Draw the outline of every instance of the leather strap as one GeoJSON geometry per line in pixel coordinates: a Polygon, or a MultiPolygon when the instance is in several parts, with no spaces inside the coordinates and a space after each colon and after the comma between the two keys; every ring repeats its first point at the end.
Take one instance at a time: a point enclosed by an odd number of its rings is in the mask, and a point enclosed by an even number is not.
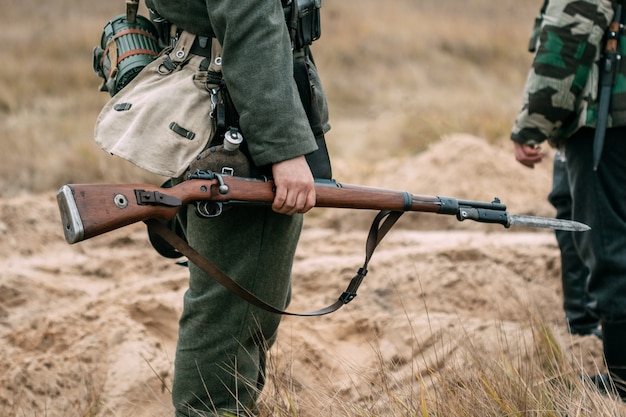
{"type": "Polygon", "coordinates": [[[377,246],[404,212],[398,211],[380,211],[372,222],[366,244],[366,253],[364,263],[357,273],[351,280],[347,288],[334,303],[324,308],[309,312],[297,313],[285,311],[269,304],[259,298],[240,285],[194,249],[183,239],[158,220],[150,219],[145,221],[150,231],[159,235],[171,245],[212,278],[231,292],[255,306],[271,313],[293,316],[316,316],[325,315],[336,311],[356,297],[358,289],[367,273],[367,266],[377,246]]]}

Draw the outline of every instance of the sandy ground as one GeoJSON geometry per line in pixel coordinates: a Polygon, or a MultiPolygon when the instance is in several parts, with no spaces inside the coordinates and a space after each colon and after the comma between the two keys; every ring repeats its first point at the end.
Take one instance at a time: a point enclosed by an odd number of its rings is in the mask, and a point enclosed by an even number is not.
{"type": "MultiPolygon", "coordinates": [[[[601,360],[601,344],[593,338],[570,337],[565,331],[561,303],[558,251],[552,232],[469,223],[434,214],[407,213],[385,239],[371,261],[369,273],[355,301],[330,316],[315,318],[286,318],[271,357],[273,373],[283,381],[290,378],[300,402],[316,404],[322,412],[337,396],[348,402],[375,402],[373,381],[385,373],[388,388],[401,390],[416,384],[414,376],[464,361],[463,348],[470,345],[490,353],[524,356],[531,317],[537,317],[553,330],[559,343],[591,373],[601,360]]],[[[178,321],[188,271],[159,255],[149,246],[143,225],[135,225],[73,245],[65,244],[53,192],[0,200],[0,413],[4,416],[171,416],[169,397],[178,321]],[[98,404],[97,414],[86,414],[90,404],[98,404]]],[[[481,139],[460,134],[445,139],[419,155],[356,170],[339,160],[336,165],[336,178],[424,194],[487,201],[498,195],[514,213],[552,216],[553,212],[545,199],[550,187],[551,162],[531,172],[515,163],[509,146],[491,146],[481,139]]],[[[366,233],[374,213],[316,209],[308,216],[294,267],[294,294],[290,311],[307,311],[331,303],[363,262],[366,233]]]]}

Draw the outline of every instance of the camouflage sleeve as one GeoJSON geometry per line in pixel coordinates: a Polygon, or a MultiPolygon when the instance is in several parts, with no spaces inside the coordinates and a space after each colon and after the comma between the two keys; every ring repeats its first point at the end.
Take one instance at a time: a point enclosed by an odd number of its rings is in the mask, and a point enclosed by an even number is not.
{"type": "Polygon", "coordinates": [[[513,141],[526,144],[537,144],[547,139],[557,143],[566,138],[586,123],[588,105],[596,101],[598,78],[598,62],[603,36],[613,15],[613,8],[610,0],[550,0],[542,25],[539,45],[525,84],[522,106],[514,125],[511,135],[513,141]]]}

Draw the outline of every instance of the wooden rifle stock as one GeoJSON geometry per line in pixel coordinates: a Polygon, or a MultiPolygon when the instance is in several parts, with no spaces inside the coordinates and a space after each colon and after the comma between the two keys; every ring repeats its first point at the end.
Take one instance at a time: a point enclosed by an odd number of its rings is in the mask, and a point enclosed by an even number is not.
{"type": "MultiPolygon", "coordinates": [[[[254,204],[271,204],[274,198],[274,181],[218,175],[208,172],[169,188],[145,184],[70,184],[62,186],[56,194],[67,243],[75,243],[146,219],[160,219],[167,220],[173,218],[181,207],[188,204],[214,204],[218,209],[216,215],[221,213],[221,205],[241,203],[254,204]]],[[[474,220],[507,225],[506,207],[497,200],[491,203],[458,200],[451,198],[418,195],[387,189],[338,183],[334,181],[316,181],[316,207],[401,211],[416,211],[458,215],[461,206],[484,213],[474,220]]],[[[203,211],[207,217],[211,215],[205,205],[203,211]]]]}

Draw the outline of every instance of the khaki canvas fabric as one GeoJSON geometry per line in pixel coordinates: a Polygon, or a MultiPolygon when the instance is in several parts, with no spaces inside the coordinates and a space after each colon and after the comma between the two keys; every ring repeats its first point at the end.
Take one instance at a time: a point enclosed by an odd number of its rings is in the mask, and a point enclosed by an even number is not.
{"type": "Polygon", "coordinates": [[[168,54],[163,54],[141,71],[138,76],[108,102],[100,113],[95,126],[95,140],[103,149],[155,174],[170,177],[178,177],[207,145],[213,133],[213,124],[210,117],[211,111],[211,85],[206,86],[207,72],[198,70],[204,57],[187,54],[188,49],[178,45],[168,54]],[[163,63],[167,60],[169,55],[173,61],[180,60],[179,65],[171,72],[164,71],[163,63]],[[180,128],[170,128],[174,122],[180,128]],[[192,132],[186,136],[183,132],[192,132]]]}

